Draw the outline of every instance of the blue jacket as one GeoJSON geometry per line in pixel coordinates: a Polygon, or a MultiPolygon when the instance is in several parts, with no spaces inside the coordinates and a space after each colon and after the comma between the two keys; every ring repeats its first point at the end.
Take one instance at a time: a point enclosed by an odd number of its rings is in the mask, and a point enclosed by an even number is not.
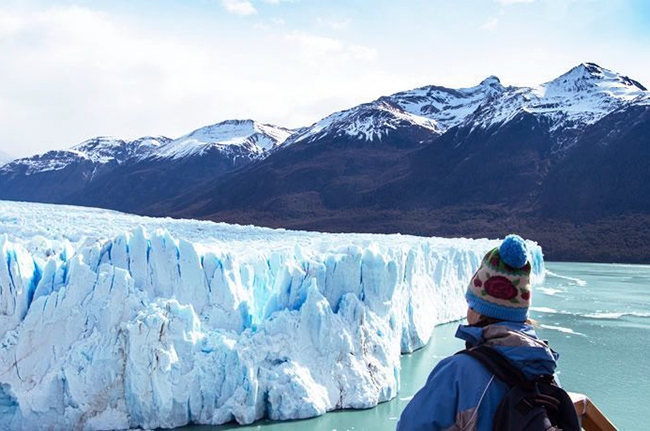
{"type": "MultiPolygon", "coordinates": [[[[452,430],[483,431],[492,430],[494,412],[507,391],[507,386],[498,380],[475,359],[467,355],[454,355],[443,360],[433,369],[424,386],[413,398],[405,408],[397,425],[397,431],[452,430]]],[[[463,339],[469,347],[486,344],[503,354],[529,378],[544,374],[554,374],[556,366],[557,354],[549,349],[544,342],[538,339],[532,326],[524,323],[510,322],[500,322],[483,328],[460,325],[455,337],[463,339]]]]}

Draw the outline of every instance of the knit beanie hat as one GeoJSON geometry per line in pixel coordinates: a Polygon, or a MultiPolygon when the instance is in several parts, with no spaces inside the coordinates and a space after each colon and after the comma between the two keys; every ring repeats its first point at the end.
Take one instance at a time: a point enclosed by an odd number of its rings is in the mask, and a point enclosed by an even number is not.
{"type": "Polygon", "coordinates": [[[531,265],[529,261],[525,242],[519,235],[508,235],[499,247],[493,249],[486,254],[482,261],[480,266],[470,281],[466,294],[466,299],[469,307],[481,315],[497,319],[511,321],[525,321],[531,301],[531,292],[530,279],[531,265]]]}

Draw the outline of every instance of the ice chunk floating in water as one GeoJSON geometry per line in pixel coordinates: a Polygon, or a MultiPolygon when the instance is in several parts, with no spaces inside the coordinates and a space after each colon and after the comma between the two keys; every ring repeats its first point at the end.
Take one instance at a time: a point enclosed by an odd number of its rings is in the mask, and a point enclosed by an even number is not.
{"type": "MultiPolygon", "coordinates": [[[[398,235],[326,234],[264,229],[195,221],[146,218],[87,208],[0,202],[0,428],[5,429],[112,429],[172,427],[188,424],[219,424],[234,420],[243,424],[265,417],[279,420],[312,417],[338,408],[366,408],[395,397],[399,388],[399,355],[425,345],[435,324],[460,318],[465,314],[464,288],[485,252],[499,242],[486,240],[424,238],[398,235]]],[[[541,249],[531,242],[534,274],[544,274],[541,249]]]]}

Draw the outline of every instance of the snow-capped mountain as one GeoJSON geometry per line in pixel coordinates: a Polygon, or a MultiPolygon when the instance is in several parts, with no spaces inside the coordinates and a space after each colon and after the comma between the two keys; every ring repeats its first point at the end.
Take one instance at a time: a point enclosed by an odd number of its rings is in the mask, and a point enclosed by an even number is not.
{"type": "Polygon", "coordinates": [[[427,130],[432,134],[439,136],[442,132],[436,122],[423,116],[413,114],[392,103],[388,100],[379,100],[374,102],[360,105],[351,109],[332,114],[307,128],[301,133],[294,136],[290,139],[291,144],[302,141],[311,142],[321,139],[346,137],[357,140],[372,141],[383,137],[401,128],[419,128],[427,130]]]}
{"type": "Polygon", "coordinates": [[[477,86],[469,88],[453,89],[436,86],[428,86],[383,97],[371,102],[332,114],[290,138],[291,143],[303,141],[312,142],[320,139],[344,137],[368,141],[379,140],[400,129],[417,128],[427,131],[434,136],[439,136],[450,128],[460,123],[480,105],[504,92],[504,88],[496,77],[489,77],[477,86]]]}
{"type": "Polygon", "coordinates": [[[60,170],[77,163],[88,163],[93,165],[120,164],[132,159],[145,158],[162,145],[170,140],[164,137],[145,137],[131,141],[108,137],[97,137],[83,142],[67,150],[56,150],[29,157],[17,159],[6,165],[0,170],[6,173],[20,171],[27,175],[60,170]]]}
{"type": "Polygon", "coordinates": [[[492,75],[476,86],[468,88],[452,89],[436,86],[428,86],[409,91],[397,93],[391,96],[385,97],[379,100],[388,100],[401,107],[404,111],[427,118],[435,122],[439,130],[443,132],[461,123],[481,105],[498,97],[508,90],[502,86],[498,78],[492,75]]]}
{"type": "Polygon", "coordinates": [[[132,141],[109,137],[99,137],[87,140],[67,150],[50,151],[43,154],[15,160],[3,169],[7,172],[22,168],[25,175],[61,170],[75,163],[84,162],[100,165],[142,161],[150,158],[161,159],[180,159],[188,157],[204,155],[212,149],[228,154],[235,148],[238,155],[249,153],[251,159],[262,157],[278,147],[290,136],[291,130],[275,126],[257,123],[251,120],[230,120],[198,129],[175,140],[165,137],[143,137],[132,141]]]}
{"type": "Polygon", "coordinates": [[[647,255],[637,248],[621,245],[616,248],[581,246],[596,241],[603,244],[617,241],[592,224],[604,217],[617,217],[634,210],[640,227],[650,216],[650,196],[646,185],[650,180],[650,107],[650,94],[640,83],[591,63],[581,64],[556,79],[534,87],[504,86],[493,76],[474,87],[456,90],[437,87],[425,87],[396,94],[331,115],[289,138],[287,145],[271,157],[196,188],[194,199],[168,203],[165,211],[178,216],[200,217],[246,224],[332,231],[398,232],[431,235],[503,236],[513,229],[522,229],[552,244],[546,248],[558,258],[582,260],[603,259],[643,262],[647,255]]]}
{"type": "MultiPolygon", "coordinates": [[[[470,203],[474,206],[495,204],[517,206],[523,211],[544,205],[543,212],[556,215],[585,214],[584,208],[593,208],[592,202],[571,196],[577,188],[591,189],[594,183],[577,186],[594,172],[604,172],[605,165],[614,163],[622,169],[636,173],[625,181],[631,187],[616,192],[610,187],[600,187],[599,192],[589,191],[594,200],[597,195],[611,194],[612,199],[597,198],[609,202],[607,207],[620,213],[632,207],[626,192],[644,182],[644,174],[635,168],[639,162],[630,151],[612,152],[608,159],[592,157],[597,150],[591,143],[601,141],[620,149],[634,145],[617,139],[646,121],[646,116],[626,114],[648,105],[649,92],[638,82],[591,63],[583,63],[557,78],[536,87],[509,87],[482,103],[458,125],[441,136],[434,144],[427,146],[414,155],[407,174],[378,191],[375,197],[391,206],[419,206],[423,204],[440,207],[470,203]],[[578,164],[586,174],[576,178],[568,178],[578,164]],[[565,180],[557,183],[548,177],[561,173],[565,180]],[[560,206],[554,196],[567,195],[565,204],[560,206]],[[612,115],[625,119],[615,123],[609,120],[612,115]],[[561,190],[568,183],[576,186],[561,190]],[[544,193],[543,204],[539,197],[543,189],[544,193]]],[[[636,155],[643,159],[644,152],[637,150],[636,155]]]]}
{"type": "Polygon", "coordinates": [[[458,125],[487,128],[505,123],[524,113],[545,117],[549,122],[551,132],[557,135],[558,148],[570,140],[567,136],[559,136],[566,131],[571,131],[570,136],[574,138],[576,132],[594,123],[615,110],[638,99],[647,101],[648,90],[636,81],[592,63],[583,63],[557,78],[534,87],[503,86],[497,77],[491,75],[475,87],[455,89],[436,86],[429,86],[385,96],[374,101],[332,114],[289,138],[290,143],[345,137],[349,139],[370,141],[384,137],[401,129],[412,128],[428,130],[432,136],[439,136],[458,125]]]}
{"type": "Polygon", "coordinates": [[[231,120],[200,128],[184,136],[170,141],[156,152],[156,157],[165,158],[181,158],[193,155],[201,155],[211,148],[216,148],[227,151],[235,147],[246,149],[254,158],[262,158],[270,152],[282,145],[292,133],[292,130],[276,126],[260,123],[250,120],[231,120]]]}
{"type": "Polygon", "coordinates": [[[114,138],[100,137],[88,140],[72,148],[70,151],[75,153],[96,163],[103,164],[112,162],[121,163],[130,159],[135,158],[142,159],[148,157],[164,144],[168,143],[170,139],[163,136],[157,137],[144,137],[131,141],[127,141],[114,138]]]}
{"type": "Polygon", "coordinates": [[[3,198],[58,203],[74,202],[80,204],[103,206],[117,206],[121,209],[135,211],[134,204],[140,202],[146,206],[179,193],[186,187],[199,182],[206,178],[213,178],[258,159],[263,158],[281,146],[290,134],[290,130],[249,120],[231,120],[198,129],[177,139],[162,137],[145,137],[131,141],[114,138],[100,137],[88,140],[67,150],[50,151],[45,154],[19,159],[0,167],[0,194],[3,198]]]}
{"type": "Polygon", "coordinates": [[[147,137],[131,141],[105,137],[94,138],[65,151],[51,151],[45,154],[17,160],[3,168],[5,172],[14,170],[23,165],[24,174],[57,170],[83,160],[96,164],[121,163],[130,160],[181,158],[204,155],[209,151],[218,151],[232,157],[243,157],[259,160],[281,147],[300,142],[345,138],[352,140],[371,141],[384,138],[398,131],[419,131],[418,138],[428,134],[431,138],[420,142],[429,142],[455,126],[487,128],[505,123],[524,113],[537,115],[548,119],[551,133],[556,134],[558,148],[568,141],[575,142],[576,132],[628,104],[650,104],[649,91],[636,81],[592,63],[583,63],[555,79],[535,87],[504,87],[497,77],[490,76],[475,87],[453,89],[437,86],[428,86],[398,93],[330,115],[308,127],[296,130],[256,122],[252,120],[230,120],[203,127],[176,139],[147,137]],[[562,134],[570,130],[571,140],[562,134]]]}
{"type": "Polygon", "coordinates": [[[468,126],[488,127],[505,123],[522,113],[529,113],[547,118],[550,122],[550,131],[558,134],[568,130],[579,130],[598,121],[606,115],[638,98],[648,97],[648,90],[638,82],[592,63],[583,63],[555,79],[535,87],[512,87],[503,92],[501,96],[484,104],[471,116],[467,117],[466,122],[468,126]]]}

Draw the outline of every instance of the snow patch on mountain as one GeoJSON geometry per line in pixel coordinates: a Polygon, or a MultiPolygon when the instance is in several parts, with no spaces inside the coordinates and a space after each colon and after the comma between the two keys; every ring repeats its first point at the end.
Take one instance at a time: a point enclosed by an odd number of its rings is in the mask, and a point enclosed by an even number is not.
{"type": "Polygon", "coordinates": [[[260,157],[282,145],[292,133],[292,130],[267,124],[261,124],[251,120],[230,120],[201,128],[168,143],[157,153],[156,157],[167,158],[182,158],[194,155],[201,155],[213,147],[223,151],[236,147],[246,148],[254,157],[260,157]]]}
{"type": "Polygon", "coordinates": [[[604,68],[592,63],[583,63],[557,78],[543,85],[546,91],[546,96],[549,97],[558,94],[585,92],[590,93],[603,93],[608,94],[617,99],[629,101],[644,93],[647,89],[636,81],[604,68]]]}
{"type": "Polygon", "coordinates": [[[457,90],[434,86],[424,87],[380,98],[373,102],[360,105],[351,109],[335,113],[307,128],[302,132],[290,138],[291,143],[302,141],[310,142],[326,136],[340,137],[345,136],[368,141],[381,139],[397,129],[411,127],[417,127],[428,130],[434,135],[440,135],[450,128],[460,123],[482,103],[502,93],[505,89],[496,77],[489,77],[477,86],[457,90]]]}
{"type": "Polygon", "coordinates": [[[61,170],[73,164],[86,162],[96,165],[103,165],[111,163],[120,164],[129,160],[145,158],[149,156],[170,139],[165,137],[145,137],[130,141],[109,137],[97,137],[83,142],[67,150],[53,150],[46,153],[25,158],[17,159],[3,166],[0,171],[10,172],[15,171],[23,171],[26,176],[44,172],[61,170]]]}
{"type": "Polygon", "coordinates": [[[489,76],[477,86],[467,88],[453,89],[436,86],[429,86],[409,91],[397,93],[385,98],[396,104],[406,111],[421,116],[434,120],[443,132],[461,123],[482,104],[503,94],[507,89],[502,86],[498,78],[494,76],[489,76]]]}
{"type": "MultiPolygon", "coordinates": [[[[200,221],[149,218],[80,207],[0,202],[0,422],[2,429],[91,429],[168,428],[189,424],[219,424],[234,420],[245,425],[266,416],[278,420],[305,418],[342,408],[367,408],[395,397],[399,388],[400,352],[409,352],[427,343],[434,325],[463,317],[466,307],[464,296],[466,284],[486,251],[499,243],[491,240],[424,238],[403,235],[327,234],[236,226],[200,221]]],[[[540,247],[530,242],[535,282],[545,273],[540,247]]]]}
{"type": "Polygon", "coordinates": [[[650,92],[645,93],[647,94],[638,97],[630,103],[636,105],[641,106],[646,106],[650,105],[650,92]]]}
{"type": "Polygon", "coordinates": [[[132,158],[145,158],[152,154],[159,148],[170,141],[170,138],[162,137],[143,137],[135,140],[129,141],[108,137],[99,137],[88,140],[72,148],[71,151],[86,159],[98,164],[103,164],[112,162],[121,163],[132,158]]]}
{"type": "Polygon", "coordinates": [[[242,150],[252,158],[260,158],[282,145],[293,132],[289,129],[258,123],[251,120],[231,120],[198,129],[180,138],[172,140],[166,137],[145,137],[130,141],[109,137],[99,137],[87,140],[67,150],[50,151],[46,153],[16,160],[2,167],[5,172],[22,171],[27,175],[44,172],[61,170],[76,163],[88,162],[98,166],[113,163],[118,165],[128,161],[135,162],[151,159],[169,158],[176,159],[192,156],[201,156],[211,149],[216,149],[225,154],[233,153],[234,147],[242,150]]]}
{"type": "Polygon", "coordinates": [[[578,130],[596,122],[613,111],[639,98],[645,97],[648,93],[644,86],[633,80],[592,63],[583,63],[557,78],[537,87],[510,88],[499,97],[487,102],[477,110],[476,114],[466,118],[466,123],[471,126],[489,127],[493,125],[508,122],[521,113],[529,113],[543,116],[551,120],[551,132],[560,132],[568,130],[578,130]]]}
{"type": "Polygon", "coordinates": [[[372,141],[376,139],[381,139],[397,129],[411,127],[416,127],[427,129],[432,133],[440,135],[442,132],[436,122],[423,116],[410,113],[402,109],[398,106],[385,100],[379,100],[374,102],[363,104],[345,111],[335,113],[321,120],[290,139],[290,144],[302,141],[312,142],[326,136],[331,137],[337,137],[348,136],[359,140],[372,141]]]}

